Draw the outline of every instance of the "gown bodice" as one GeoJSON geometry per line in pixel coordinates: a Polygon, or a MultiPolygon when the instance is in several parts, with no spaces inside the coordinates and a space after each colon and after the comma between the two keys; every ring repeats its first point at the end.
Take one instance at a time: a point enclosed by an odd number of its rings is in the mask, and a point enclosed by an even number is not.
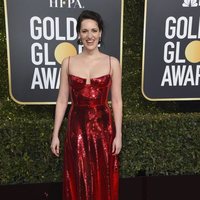
{"type": "Polygon", "coordinates": [[[75,106],[95,106],[100,105],[107,104],[109,91],[111,84],[111,75],[109,74],[94,78],[90,78],[90,83],[88,84],[86,83],[88,79],[77,76],[70,74],[68,75],[69,79],[70,93],[72,104],[75,106]]]}

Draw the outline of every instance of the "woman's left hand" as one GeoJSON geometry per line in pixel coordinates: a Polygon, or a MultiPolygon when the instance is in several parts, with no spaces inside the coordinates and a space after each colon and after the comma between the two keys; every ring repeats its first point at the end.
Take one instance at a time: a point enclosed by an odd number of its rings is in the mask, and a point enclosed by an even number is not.
{"type": "Polygon", "coordinates": [[[112,154],[115,155],[119,154],[121,150],[122,146],[122,139],[123,138],[119,137],[116,136],[113,141],[112,148],[112,154]]]}

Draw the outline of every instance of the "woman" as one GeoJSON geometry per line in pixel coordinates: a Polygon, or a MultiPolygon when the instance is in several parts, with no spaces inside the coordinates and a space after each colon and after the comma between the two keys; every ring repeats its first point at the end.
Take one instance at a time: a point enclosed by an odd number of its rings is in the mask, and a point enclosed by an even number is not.
{"type": "Polygon", "coordinates": [[[64,166],[63,200],[118,200],[118,188],[119,178],[118,155],[121,149],[122,143],[122,134],[121,130],[122,122],[122,109],[121,86],[121,68],[118,60],[100,52],[98,46],[101,40],[103,29],[103,21],[98,13],[91,11],[83,11],[79,17],[77,23],[77,32],[79,37],[78,42],[83,45],[83,52],[75,56],[64,59],[62,65],[60,87],[56,105],[56,112],[51,147],[53,154],[59,157],[59,152],[60,144],[58,134],[68,103],[68,98],[70,94],[72,102],[69,114],[67,132],[65,143],[64,166]],[[109,89],[111,89],[111,97],[114,120],[107,102],[109,89]]]}

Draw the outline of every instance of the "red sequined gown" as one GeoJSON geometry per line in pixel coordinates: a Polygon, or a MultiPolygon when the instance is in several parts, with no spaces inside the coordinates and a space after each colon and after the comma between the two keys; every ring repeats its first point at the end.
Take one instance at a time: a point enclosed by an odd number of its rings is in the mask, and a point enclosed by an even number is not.
{"type": "Polygon", "coordinates": [[[90,79],[90,84],[86,84],[86,79],[73,75],[69,74],[68,77],[70,90],[70,94],[72,102],[68,118],[68,123],[67,134],[65,142],[64,165],[63,200],[118,200],[118,181],[119,177],[117,156],[112,155],[112,143],[115,136],[115,126],[112,118],[111,111],[107,103],[109,90],[112,82],[110,73],[99,77],[90,79]]]}

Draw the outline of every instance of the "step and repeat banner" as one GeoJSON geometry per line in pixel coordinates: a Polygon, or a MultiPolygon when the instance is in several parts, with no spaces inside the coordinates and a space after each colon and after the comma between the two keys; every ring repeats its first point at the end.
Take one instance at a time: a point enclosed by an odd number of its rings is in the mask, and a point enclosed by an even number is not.
{"type": "Polygon", "coordinates": [[[72,55],[76,55],[82,51],[82,46],[77,44],[77,35],[76,30],[77,18],[83,10],[92,10],[97,12],[103,17],[105,29],[103,36],[103,43],[100,48],[105,53],[116,57],[122,62],[122,44],[123,0],[65,0],[4,0],[6,21],[8,58],[9,80],[9,88],[12,99],[19,104],[54,104],[56,101],[60,82],[60,68],[63,58],[72,55]]]}
{"type": "Polygon", "coordinates": [[[200,1],[194,0],[146,0],[145,10],[144,33],[143,61],[142,82],[142,92],[145,98],[152,101],[163,100],[200,100],[200,14],[200,1]]]}

